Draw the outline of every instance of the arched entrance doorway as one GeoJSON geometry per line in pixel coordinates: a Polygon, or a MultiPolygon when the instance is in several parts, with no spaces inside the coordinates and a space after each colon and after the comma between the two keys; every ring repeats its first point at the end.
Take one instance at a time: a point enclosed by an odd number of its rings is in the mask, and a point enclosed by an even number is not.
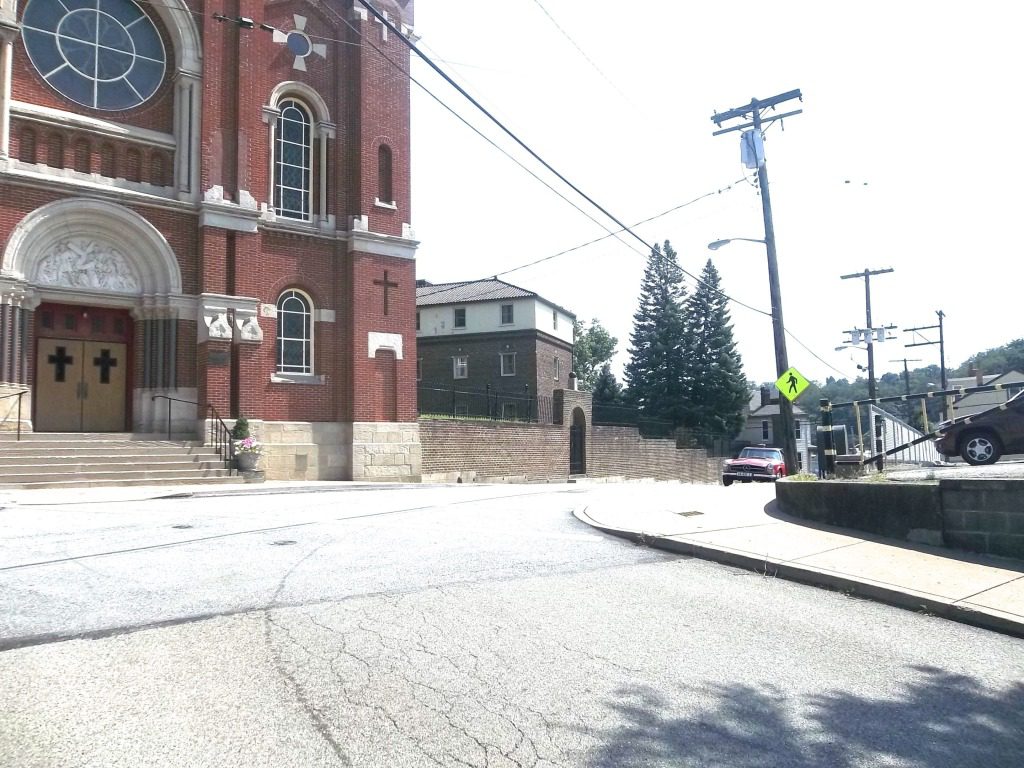
{"type": "Polygon", "coordinates": [[[580,475],[586,473],[586,417],[584,411],[577,406],[573,411],[570,429],[570,475],[580,475]]]}
{"type": "Polygon", "coordinates": [[[31,409],[34,430],[56,432],[121,432],[131,427],[133,386],[139,385],[132,361],[153,346],[152,334],[136,334],[136,320],[150,304],[161,304],[165,315],[173,302],[180,303],[181,273],[175,255],[163,235],[146,219],[127,208],[102,201],[72,198],[45,205],[26,216],[14,229],[4,253],[0,277],[8,278],[2,288],[19,293],[24,308],[35,313],[34,323],[23,318],[28,370],[32,370],[31,409]]]}

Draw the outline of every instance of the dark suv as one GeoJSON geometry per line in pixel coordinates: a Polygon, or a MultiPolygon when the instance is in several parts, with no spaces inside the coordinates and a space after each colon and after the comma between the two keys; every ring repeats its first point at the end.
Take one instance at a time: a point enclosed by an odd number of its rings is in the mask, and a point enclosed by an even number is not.
{"type": "Polygon", "coordinates": [[[935,446],[938,452],[946,457],[959,456],[970,465],[984,465],[994,463],[1005,454],[1024,453],[1024,391],[1020,391],[999,408],[994,408],[977,415],[963,417],[940,424],[937,428],[938,435],[935,439],[935,446]]]}

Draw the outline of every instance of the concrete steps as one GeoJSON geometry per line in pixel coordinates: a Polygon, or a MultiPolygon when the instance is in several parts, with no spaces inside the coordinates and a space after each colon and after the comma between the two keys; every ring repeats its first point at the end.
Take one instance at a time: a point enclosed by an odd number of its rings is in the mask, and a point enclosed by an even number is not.
{"type": "Polygon", "coordinates": [[[19,442],[13,434],[0,433],[0,489],[68,488],[108,486],[240,483],[246,480],[227,468],[216,451],[195,441],[169,441],[150,436],[119,433],[23,433],[19,442]]]}

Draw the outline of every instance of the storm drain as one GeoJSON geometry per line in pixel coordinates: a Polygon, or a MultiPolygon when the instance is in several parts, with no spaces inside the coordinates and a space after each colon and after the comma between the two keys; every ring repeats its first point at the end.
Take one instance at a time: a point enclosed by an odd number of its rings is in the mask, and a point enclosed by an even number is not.
{"type": "Polygon", "coordinates": [[[298,542],[294,540],[278,540],[271,542],[271,546],[284,546],[293,545],[298,542]]]}
{"type": "Polygon", "coordinates": [[[191,529],[195,527],[190,524],[177,524],[170,526],[174,529],[191,529]]]}
{"type": "Polygon", "coordinates": [[[703,515],[703,513],[699,511],[685,511],[681,512],[674,513],[679,516],[686,517],[691,517],[703,515]]]}

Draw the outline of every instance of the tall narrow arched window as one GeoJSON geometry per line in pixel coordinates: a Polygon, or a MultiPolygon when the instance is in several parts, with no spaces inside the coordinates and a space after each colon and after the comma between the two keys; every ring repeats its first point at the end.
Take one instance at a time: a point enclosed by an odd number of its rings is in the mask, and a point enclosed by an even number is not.
{"type": "Polygon", "coordinates": [[[274,155],[274,207],[277,214],[284,217],[305,220],[311,219],[312,149],[312,123],[310,113],[303,104],[289,98],[279,104],[280,113],[277,119],[274,155]]]}
{"type": "Polygon", "coordinates": [[[307,374],[313,373],[312,359],[313,339],[312,306],[307,296],[295,290],[287,290],[280,295],[277,304],[277,369],[278,373],[307,374]]]}
{"type": "Polygon", "coordinates": [[[393,174],[392,169],[392,151],[388,145],[380,144],[378,151],[378,200],[383,203],[390,203],[394,202],[392,179],[393,174]]]}

